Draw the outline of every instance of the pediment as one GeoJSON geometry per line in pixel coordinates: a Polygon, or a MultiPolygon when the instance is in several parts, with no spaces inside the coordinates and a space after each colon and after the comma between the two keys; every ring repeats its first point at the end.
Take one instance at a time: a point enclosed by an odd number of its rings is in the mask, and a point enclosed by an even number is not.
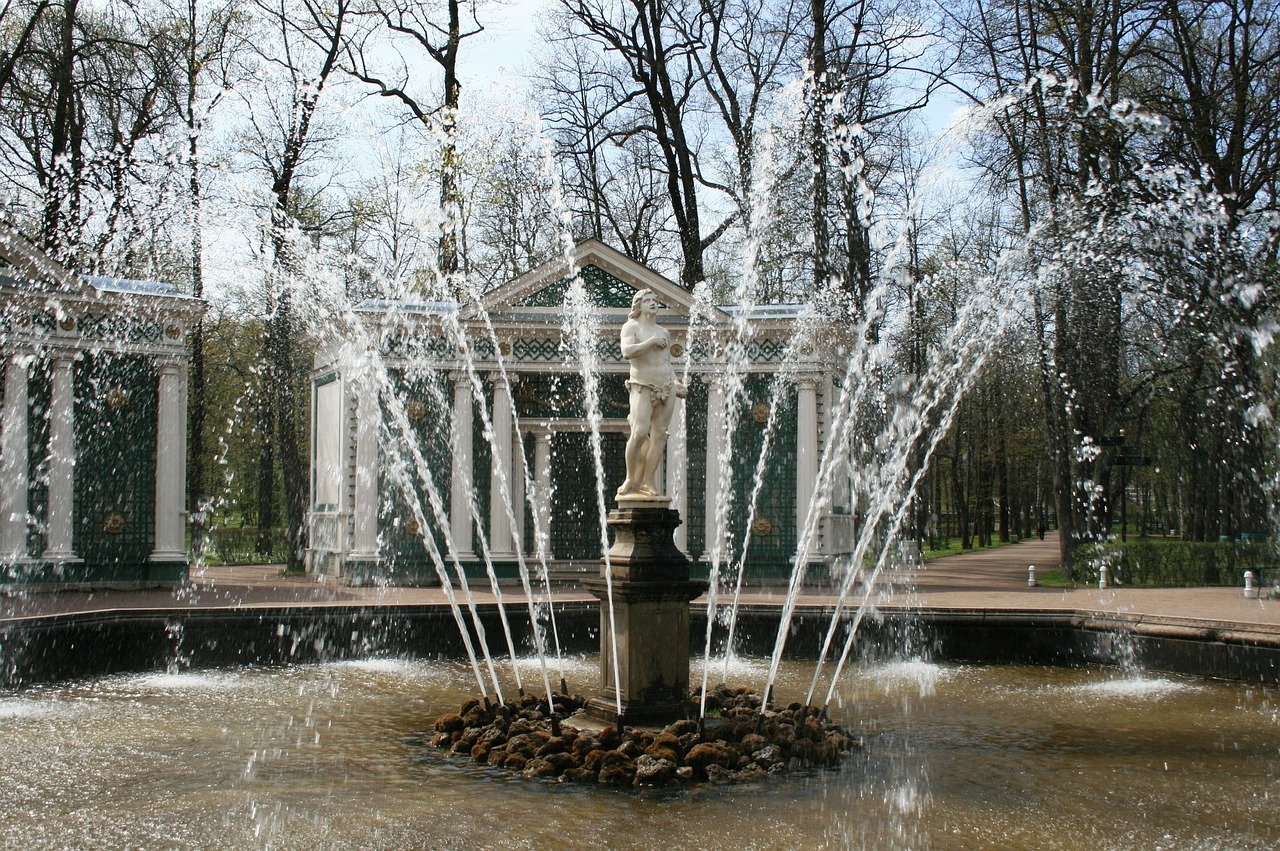
{"type": "MultiPolygon", "coordinates": [[[[655,293],[664,311],[683,316],[690,315],[694,298],[689,291],[664,276],[629,258],[597,239],[588,239],[576,245],[572,255],[572,267],[581,275],[590,300],[599,310],[626,315],[635,291],[648,288],[655,293]]],[[[563,304],[571,279],[570,263],[566,259],[558,258],[541,265],[514,280],[487,293],[484,299],[486,310],[491,314],[557,311],[563,304]]]]}
{"type": "Polygon", "coordinates": [[[92,288],[15,231],[4,225],[0,225],[0,256],[5,262],[0,268],[0,274],[11,279],[20,286],[72,296],[89,297],[92,293],[92,288]]]}

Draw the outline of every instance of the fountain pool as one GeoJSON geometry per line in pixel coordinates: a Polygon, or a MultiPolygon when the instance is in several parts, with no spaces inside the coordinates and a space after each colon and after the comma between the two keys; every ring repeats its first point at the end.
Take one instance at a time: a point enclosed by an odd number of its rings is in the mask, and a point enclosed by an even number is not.
{"type": "MultiPolygon", "coordinates": [[[[1190,679],[1142,677],[1114,669],[953,665],[914,661],[863,665],[845,675],[833,714],[860,733],[866,747],[838,769],[747,786],[635,791],[559,785],[516,778],[441,754],[424,742],[432,720],[475,691],[466,663],[380,659],[278,668],[232,668],[100,678],[0,695],[0,789],[0,845],[5,847],[332,848],[612,848],[711,847],[768,848],[1275,848],[1280,836],[1280,692],[1190,679]]],[[[595,656],[567,659],[569,683],[592,683],[599,672],[595,656]]],[[[783,663],[779,683],[797,690],[808,680],[810,664],[783,663]]],[[[759,679],[768,659],[737,660],[735,679],[759,679]]]]}

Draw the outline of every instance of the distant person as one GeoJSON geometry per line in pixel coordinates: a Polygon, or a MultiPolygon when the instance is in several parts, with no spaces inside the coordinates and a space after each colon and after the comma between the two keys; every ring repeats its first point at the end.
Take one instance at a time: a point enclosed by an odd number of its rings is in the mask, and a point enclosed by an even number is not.
{"type": "Polygon", "coordinates": [[[654,481],[668,438],[667,428],[673,416],[676,398],[684,398],[687,392],[683,383],[678,380],[670,361],[670,334],[656,323],[657,299],[652,290],[644,289],[635,294],[628,320],[621,329],[621,353],[630,363],[630,378],[626,383],[629,393],[629,435],[625,451],[626,479],[617,492],[616,497],[658,497],[660,492],[654,481]]]}
{"type": "Polygon", "coordinates": [[[1046,528],[1045,524],[1042,520],[1037,527],[1037,533],[1040,540],[1044,540],[1046,536],[1046,528]]]}

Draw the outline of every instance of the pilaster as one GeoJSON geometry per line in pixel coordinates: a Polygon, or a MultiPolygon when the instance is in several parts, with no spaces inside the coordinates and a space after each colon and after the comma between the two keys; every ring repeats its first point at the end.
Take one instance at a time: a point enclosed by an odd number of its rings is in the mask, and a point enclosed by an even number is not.
{"type": "Polygon", "coordinates": [[[813,500],[817,480],[818,454],[820,450],[818,430],[817,379],[812,376],[801,376],[798,381],[796,448],[796,529],[803,531],[806,518],[813,500]]]}
{"type": "Polygon", "coordinates": [[[551,465],[552,433],[548,430],[534,432],[535,445],[534,450],[535,504],[537,521],[534,541],[536,553],[540,559],[548,559],[553,556],[549,551],[549,525],[551,517],[551,465]]]}
{"type": "Polygon", "coordinates": [[[473,407],[470,375],[463,370],[449,374],[452,385],[452,432],[451,437],[452,459],[450,483],[450,516],[451,536],[459,561],[473,560],[471,503],[473,452],[473,407]]]}
{"type": "MultiPolygon", "coordinates": [[[[687,420],[687,401],[678,405],[670,427],[670,433],[667,446],[666,493],[673,496],[673,508],[683,517],[688,516],[688,499],[687,476],[688,459],[686,426],[687,420]]],[[[683,524],[675,530],[673,537],[676,547],[684,553],[688,553],[687,530],[683,524]]]]}
{"type": "Polygon", "coordinates": [[[187,562],[185,542],[186,420],[187,369],[185,359],[163,358],[157,361],[158,374],[155,485],[154,549],[150,556],[150,561],[187,562]]]}
{"type": "Polygon", "coordinates": [[[357,372],[351,385],[355,404],[355,463],[352,514],[352,548],[347,560],[369,564],[378,561],[378,517],[379,501],[378,490],[379,460],[378,433],[381,417],[381,411],[375,387],[365,372],[357,372]]]}
{"type": "Polygon", "coordinates": [[[54,562],[66,562],[78,560],[73,548],[73,523],[76,455],[74,415],[74,357],[69,353],[60,353],[53,357],[50,365],[51,375],[50,446],[50,476],[48,492],[47,544],[43,559],[54,562]]]}
{"type": "Polygon", "coordinates": [[[705,530],[705,553],[707,557],[719,546],[722,532],[717,526],[716,508],[720,502],[720,456],[724,440],[725,404],[724,385],[719,375],[703,376],[708,385],[704,518],[705,530]]]}
{"type": "Polygon", "coordinates": [[[508,380],[504,373],[494,373],[491,378],[493,390],[493,401],[491,409],[492,434],[492,454],[490,488],[490,545],[494,559],[508,560],[515,557],[512,535],[513,531],[506,499],[514,499],[511,483],[512,468],[513,416],[508,380]]]}
{"type": "Polygon", "coordinates": [[[7,357],[4,388],[3,418],[0,422],[0,562],[15,562],[27,559],[29,461],[28,454],[28,427],[29,405],[28,382],[28,355],[12,354],[7,357]]]}

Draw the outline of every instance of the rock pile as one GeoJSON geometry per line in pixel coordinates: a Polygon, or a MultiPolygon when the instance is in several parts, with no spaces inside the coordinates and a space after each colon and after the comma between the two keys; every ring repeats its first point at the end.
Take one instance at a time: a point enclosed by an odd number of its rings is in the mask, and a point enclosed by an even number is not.
{"type": "Polygon", "coordinates": [[[742,783],[802,768],[835,766],[856,747],[853,735],[822,718],[819,710],[794,703],[783,709],[761,711],[760,695],[750,690],[720,687],[707,696],[708,717],[704,724],[691,720],[678,721],[660,731],[610,727],[595,732],[574,727],[568,717],[586,705],[584,697],[557,696],[554,720],[544,699],[528,696],[495,708],[473,698],[457,712],[441,716],[435,723],[431,744],[474,761],[531,777],[622,786],[654,786],[675,783],[742,783]]]}

